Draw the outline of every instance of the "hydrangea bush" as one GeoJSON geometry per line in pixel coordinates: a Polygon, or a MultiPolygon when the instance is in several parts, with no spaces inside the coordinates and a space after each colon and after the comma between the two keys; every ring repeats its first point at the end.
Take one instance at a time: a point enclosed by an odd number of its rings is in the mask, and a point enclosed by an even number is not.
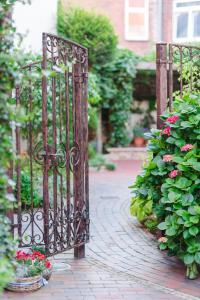
{"type": "Polygon", "coordinates": [[[133,190],[133,196],[131,204],[131,210],[132,214],[137,216],[140,221],[142,221],[149,216],[154,215],[158,223],[158,227],[162,232],[162,236],[159,240],[159,246],[161,250],[168,249],[169,254],[178,256],[184,263],[187,267],[187,277],[193,279],[197,277],[198,273],[197,267],[200,263],[200,146],[200,96],[195,95],[191,96],[185,95],[183,99],[176,99],[174,102],[174,109],[173,113],[165,112],[161,117],[165,125],[163,130],[153,130],[149,135],[149,142],[148,149],[150,153],[150,157],[145,164],[142,172],[137,178],[135,184],[131,187],[133,190]]]}

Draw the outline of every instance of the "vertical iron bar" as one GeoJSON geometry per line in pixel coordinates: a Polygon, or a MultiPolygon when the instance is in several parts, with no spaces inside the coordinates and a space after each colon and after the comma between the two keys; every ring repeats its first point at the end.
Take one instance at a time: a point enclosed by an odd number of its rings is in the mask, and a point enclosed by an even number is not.
{"type": "MultiPolygon", "coordinates": [[[[63,139],[62,141],[62,120],[63,116],[62,111],[62,92],[62,78],[60,73],[59,84],[59,118],[60,122],[59,127],[59,142],[62,146],[63,139]]],[[[61,213],[61,217],[60,215],[61,221],[61,250],[63,246],[63,225],[64,221],[63,214],[64,209],[63,200],[63,177],[62,172],[61,170],[60,177],[60,196],[61,208],[60,206],[61,213]]]]}
{"type": "MultiPolygon", "coordinates": [[[[67,199],[67,204],[66,202],[67,208],[67,240],[68,245],[66,246],[69,246],[70,237],[71,233],[70,214],[71,207],[70,202],[71,193],[70,192],[70,105],[69,86],[69,76],[68,71],[65,71],[65,99],[66,119],[66,123],[65,127],[66,131],[66,154],[67,158],[66,165],[66,179],[67,199]]],[[[66,60],[66,64],[67,66],[67,62],[66,60]]]]}
{"type": "MultiPolygon", "coordinates": [[[[53,166],[53,217],[54,221],[53,221],[54,241],[54,250],[56,253],[57,247],[57,173],[56,166],[53,166]]],[[[56,153],[57,147],[57,136],[56,112],[56,80],[55,76],[53,77],[52,78],[52,111],[53,139],[53,144],[52,142],[53,150],[53,155],[57,154],[56,153]]],[[[52,68],[54,64],[53,49],[53,45],[51,43],[52,64],[52,68]]],[[[53,160],[55,159],[55,162],[52,164],[56,164],[56,159],[57,158],[53,158],[53,160]]]]}
{"type": "Polygon", "coordinates": [[[179,47],[180,59],[180,95],[182,99],[183,93],[183,73],[182,75],[183,69],[183,65],[182,67],[183,61],[182,61],[183,59],[182,46],[179,47]]]}
{"type": "Polygon", "coordinates": [[[169,44],[169,108],[170,112],[172,111],[173,99],[173,45],[171,44],[169,44]]]}
{"type": "MultiPolygon", "coordinates": [[[[14,214],[14,205],[12,205],[12,208],[8,210],[7,216],[9,219],[11,223],[11,231],[13,238],[14,236],[14,229],[15,225],[14,214]]],[[[14,168],[13,160],[11,160],[10,163],[10,165],[7,172],[7,175],[9,179],[13,179],[13,166],[14,168]]],[[[13,193],[13,189],[11,185],[9,185],[7,190],[9,194],[10,193],[13,193]]],[[[12,137],[13,139],[13,136],[12,137]]]]}
{"type": "Polygon", "coordinates": [[[163,124],[162,120],[160,118],[161,114],[166,110],[167,106],[167,44],[165,43],[159,43],[157,44],[156,45],[156,87],[157,107],[157,126],[160,130],[162,128],[163,124]]]}
{"type": "MultiPolygon", "coordinates": [[[[29,122],[29,149],[30,175],[30,189],[31,207],[31,243],[34,243],[34,211],[33,194],[33,163],[32,159],[33,147],[33,137],[32,132],[33,128],[32,123],[32,119],[30,119],[29,122]]],[[[29,114],[31,114],[32,110],[32,81],[33,80],[29,79],[29,114]]],[[[29,70],[30,74],[29,75],[31,74],[32,70],[31,66],[30,65],[29,70]]]]}
{"type": "Polygon", "coordinates": [[[86,222],[85,226],[86,240],[89,240],[89,174],[88,155],[88,92],[87,94],[88,88],[88,52],[86,49],[86,54],[85,71],[84,69],[85,74],[83,92],[83,114],[84,126],[83,131],[84,135],[83,140],[85,141],[84,148],[84,168],[85,166],[84,175],[84,194],[85,200],[86,218],[85,222],[86,222]]]}
{"type": "MultiPolygon", "coordinates": [[[[44,159],[43,176],[43,197],[44,219],[44,237],[45,249],[47,255],[49,252],[49,204],[48,183],[48,168],[49,170],[48,161],[48,136],[47,127],[48,123],[47,104],[47,78],[45,73],[43,73],[42,80],[42,121],[43,141],[43,145],[45,153],[44,159]]],[[[43,33],[42,44],[43,42],[43,59],[42,64],[43,72],[47,70],[47,34],[43,33]]]]}
{"type": "Polygon", "coordinates": [[[74,121],[75,125],[74,129],[74,138],[75,144],[78,144],[80,153],[79,159],[79,163],[74,167],[74,175],[75,185],[74,192],[75,214],[75,241],[74,256],[77,258],[81,258],[85,257],[85,244],[77,245],[83,242],[81,241],[82,235],[82,225],[83,219],[82,221],[83,211],[83,192],[84,194],[83,185],[84,182],[83,177],[83,171],[84,173],[83,164],[83,131],[82,108],[82,84],[83,76],[82,67],[80,62],[76,61],[74,65],[74,71],[73,75],[74,85],[74,98],[75,110],[74,121]]]}
{"type": "Polygon", "coordinates": [[[193,50],[191,46],[189,49],[190,55],[190,59],[189,63],[190,67],[190,93],[192,93],[193,87],[193,65],[192,52],[193,50]]]}
{"type": "MultiPolygon", "coordinates": [[[[20,161],[21,149],[20,132],[20,128],[17,124],[16,129],[16,151],[17,159],[16,168],[17,178],[16,182],[17,190],[17,203],[18,207],[17,212],[18,230],[18,233],[20,244],[22,243],[22,221],[21,223],[22,217],[22,212],[21,205],[22,207],[21,198],[21,168],[20,161]]],[[[18,85],[16,88],[16,107],[19,108],[20,104],[20,88],[18,85]]]]}

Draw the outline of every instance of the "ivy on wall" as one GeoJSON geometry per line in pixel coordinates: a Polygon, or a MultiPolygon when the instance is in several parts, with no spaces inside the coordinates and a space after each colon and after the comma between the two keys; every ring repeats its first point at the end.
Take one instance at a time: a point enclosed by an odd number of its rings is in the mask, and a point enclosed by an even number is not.
{"type": "Polygon", "coordinates": [[[103,66],[97,66],[96,69],[97,74],[99,74],[100,82],[101,93],[102,103],[102,108],[108,111],[108,120],[109,128],[107,128],[108,134],[108,140],[107,144],[110,146],[124,146],[128,145],[130,141],[128,135],[127,126],[127,122],[129,118],[130,113],[133,100],[133,80],[136,74],[137,56],[133,52],[126,49],[117,50],[117,52],[114,59],[109,63],[103,66]]]}
{"type": "Polygon", "coordinates": [[[10,234],[10,230],[9,219],[5,216],[11,206],[14,199],[13,194],[9,190],[9,186],[13,184],[9,178],[7,172],[12,156],[11,126],[11,123],[14,118],[14,112],[9,104],[12,90],[14,86],[17,75],[17,64],[11,52],[13,46],[14,30],[11,18],[11,14],[13,6],[16,0],[1,0],[0,9],[0,86],[0,161],[0,292],[10,279],[13,271],[12,258],[14,254],[14,245],[13,240],[10,234]]]}

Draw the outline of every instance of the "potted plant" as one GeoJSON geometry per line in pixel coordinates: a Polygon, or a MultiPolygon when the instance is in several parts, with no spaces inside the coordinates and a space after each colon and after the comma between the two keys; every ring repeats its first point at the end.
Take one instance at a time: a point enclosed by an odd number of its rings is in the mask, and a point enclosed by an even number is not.
{"type": "Polygon", "coordinates": [[[45,255],[38,251],[31,250],[27,253],[23,251],[19,250],[16,255],[15,260],[16,258],[16,273],[15,280],[8,284],[7,289],[12,291],[19,292],[31,291],[38,290],[48,282],[44,279],[49,279],[52,271],[52,266],[50,262],[45,255]]]}
{"type": "Polygon", "coordinates": [[[140,147],[144,146],[145,142],[145,135],[144,137],[145,132],[149,131],[148,130],[144,128],[140,127],[135,127],[133,130],[134,139],[133,140],[133,145],[136,147],[140,147]]]}

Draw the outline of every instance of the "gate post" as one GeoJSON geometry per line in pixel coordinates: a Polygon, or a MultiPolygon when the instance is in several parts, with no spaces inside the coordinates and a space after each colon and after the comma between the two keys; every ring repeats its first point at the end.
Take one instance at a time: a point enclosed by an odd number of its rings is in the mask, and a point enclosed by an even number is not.
{"type": "Polygon", "coordinates": [[[167,43],[157,43],[156,46],[156,88],[157,108],[157,128],[160,129],[163,127],[163,123],[161,119],[160,120],[160,115],[166,110],[167,106],[167,43]]]}
{"type": "Polygon", "coordinates": [[[73,86],[74,90],[73,91],[73,115],[74,121],[73,119],[74,125],[74,146],[77,145],[79,149],[79,160],[78,164],[74,168],[74,206],[75,220],[74,225],[75,237],[77,240],[74,242],[80,245],[74,247],[74,257],[79,259],[85,257],[85,244],[80,242],[83,232],[83,223],[82,217],[84,202],[84,180],[83,167],[84,151],[83,146],[84,148],[83,133],[83,115],[82,111],[83,103],[83,95],[82,90],[83,78],[83,74],[82,65],[80,61],[76,61],[73,67],[73,82],[74,80],[73,86]]]}

